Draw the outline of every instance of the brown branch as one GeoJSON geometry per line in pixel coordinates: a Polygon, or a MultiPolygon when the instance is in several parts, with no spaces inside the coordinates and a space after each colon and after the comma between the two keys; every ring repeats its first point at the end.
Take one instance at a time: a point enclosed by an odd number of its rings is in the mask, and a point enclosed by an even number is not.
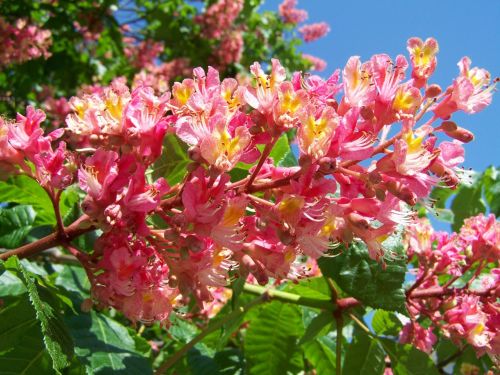
{"type": "Polygon", "coordinates": [[[88,221],[89,217],[87,215],[83,215],[69,226],[65,228],[65,235],[61,236],[59,232],[55,232],[47,236],[13,250],[7,251],[0,254],[0,260],[5,260],[11,256],[16,255],[20,258],[25,258],[43,251],[53,247],[62,245],[67,242],[79,236],[95,229],[88,221]]]}

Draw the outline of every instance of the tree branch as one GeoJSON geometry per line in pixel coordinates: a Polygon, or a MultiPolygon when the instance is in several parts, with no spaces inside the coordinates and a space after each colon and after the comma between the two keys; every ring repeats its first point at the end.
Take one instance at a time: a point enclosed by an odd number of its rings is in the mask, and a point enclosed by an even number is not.
{"type": "Polygon", "coordinates": [[[13,250],[7,251],[0,254],[0,260],[5,260],[11,256],[16,255],[20,258],[25,258],[43,251],[50,248],[61,245],[70,240],[95,229],[88,221],[89,217],[87,215],[83,215],[69,226],[65,228],[65,236],[61,237],[60,232],[55,232],[47,236],[13,250]]]}

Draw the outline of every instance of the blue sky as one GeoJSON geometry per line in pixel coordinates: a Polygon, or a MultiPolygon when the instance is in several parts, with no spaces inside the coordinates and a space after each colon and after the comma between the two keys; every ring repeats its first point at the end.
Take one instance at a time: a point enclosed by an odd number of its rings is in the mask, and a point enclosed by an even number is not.
{"type": "MultiPolygon", "coordinates": [[[[331,31],[325,38],[302,46],[303,51],[320,57],[328,62],[328,67],[322,74],[327,75],[337,68],[342,67],[351,55],[360,55],[364,61],[376,53],[386,53],[394,57],[398,54],[407,55],[406,40],[414,35],[424,39],[431,36],[438,40],[440,47],[437,69],[431,81],[437,83],[446,88],[458,73],[457,63],[461,57],[467,55],[472,59],[472,66],[482,67],[490,71],[493,78],[500,75],[500,2],[493,0],[476,0],[472,1],[456,0],[440,0],[398,1],[394,0],[362,1],[299,0],[298,7],[309,11],[309,22],[327,21],[330,25],[331,31]]],[[[465,167],[481,170],[492,164],[500,167],[500,92],[497,92],[491,105],[478,114],[473,115],[459,114],[454,116],[454,120],[460,125],[474,132],[476,139],[466,146],[466,158],[465,167]]],[[[281,0],[267,0],[262,8],[276,10],[281,0]]]]}

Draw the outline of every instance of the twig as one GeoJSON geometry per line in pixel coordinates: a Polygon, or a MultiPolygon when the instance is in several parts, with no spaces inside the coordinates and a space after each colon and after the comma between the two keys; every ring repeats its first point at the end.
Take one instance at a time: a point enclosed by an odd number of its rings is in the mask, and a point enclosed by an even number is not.
{"type": "Polygon", "coordinates": [[[89,222],[88,225],[83,224],[89,219],[87,215],[83,215],[69,226],[65,230],[66,237],[63,239],[57,231],[47,236],[13,250],[8,251],[0,254],[0,260],[5,260],[11,256],[16,255],[20,258],[25,258],[56,246],[62,245],[66,242],[83,234],[94,230],[95,228],[89,222]]]}

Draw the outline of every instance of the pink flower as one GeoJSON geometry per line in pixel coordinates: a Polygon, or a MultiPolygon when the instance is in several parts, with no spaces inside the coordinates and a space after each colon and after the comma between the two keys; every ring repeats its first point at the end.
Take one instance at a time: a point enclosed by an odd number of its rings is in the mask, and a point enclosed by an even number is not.
{"type": "Polygon", "coordinates": [[[437,64],[436,54],[438,53],[439,49],[437,41],[433,38],[429,38],[424,42],[419,38],[414,37],[409,39],[407,43],[407,48],[410,54],[411,63],[413,69],[412,76],[415,80],[417,87],[422,87],[433,73],[437,64]]]}
{"type": "Polygon", "coordinates": [[[401,332],[399,337],[399,341],[404,344],[412,344],[418,349],[426,353],[430,354],[433,350],[433,346],[437,340],[436,336],[432,332],[432,328],[425,329],[416,322],[411,322],[406,324],[401,332]]]}
{"type": "Polygon", "coordinates": [[[495,85],[490,83],[491,79],[490,73],[484,69],[476,68],[478,67],[470,68],[471,61],[468,57],[464,57],[458,64],[460,70],[460,74],[455,80],[452,87],[447,90],[447,94],[444,99],[432,108],[436,116],[446,119],[454,112],[460,109],[465,112],[471,114],[479,112],[491,103],[492,95],[495,85]]]}
{"type": "Polygon", "coordinates": [[[311,42],[319,39],[325,36],[330,30],[330,28],[328,24],[324,22],[309,24],[302,26],[299,30],[305,42],[311,42]]]}

